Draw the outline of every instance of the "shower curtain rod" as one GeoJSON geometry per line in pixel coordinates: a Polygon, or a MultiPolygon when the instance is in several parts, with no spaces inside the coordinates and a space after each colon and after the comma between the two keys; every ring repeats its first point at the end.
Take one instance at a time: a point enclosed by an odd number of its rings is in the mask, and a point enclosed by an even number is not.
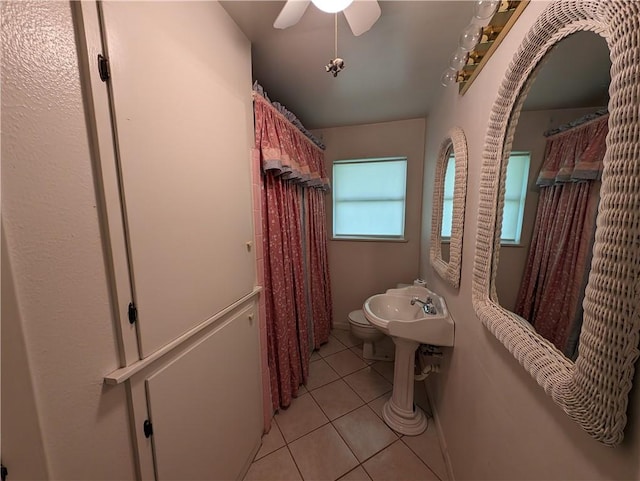
{"type": "Polygon", "coordinates": [[[268,96],[261,85],[256,80],[253,85],[253,93],[259,95],[263,98],[274,108],[281,114],[321,150],[325,150],[326,148],[322,141],[315,136],[303,126],[302,122],[297,117],[297,116],[290,111],[283,105],[278,102],[273,102],[268,96]]]}
{"type": "Polygon", "coordinates": [[[608,115],[608,108],[604,108],[595,111],[595,112],[585,115],[573,121],[566,123],[555,128],[547,131],[542,134],[546,137],[550,137],[558,134],[563,133],[574,128],[581,126],[590,122],[598,119],[605,115],[608,115]]]}

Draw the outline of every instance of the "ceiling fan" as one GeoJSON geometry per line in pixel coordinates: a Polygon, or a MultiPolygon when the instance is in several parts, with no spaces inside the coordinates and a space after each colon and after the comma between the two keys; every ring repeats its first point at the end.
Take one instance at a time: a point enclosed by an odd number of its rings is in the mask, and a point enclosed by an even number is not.
{"type": "Polygon", "coordinates": [[[354,35],[358,36],[369,30],[375,23],[380,16],[381,10],[377,0],[287,0],[283,8],[274,23],[274,27],[280,29],[285,29],[296,24],[302,17],[311,2],[319,9],[328,13],[336,13],[342,10],[354,35]]]}

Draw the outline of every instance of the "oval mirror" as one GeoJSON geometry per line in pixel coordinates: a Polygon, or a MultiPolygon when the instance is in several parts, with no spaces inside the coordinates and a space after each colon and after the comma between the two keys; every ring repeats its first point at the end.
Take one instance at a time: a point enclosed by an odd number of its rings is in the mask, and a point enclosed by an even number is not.
{"type": "Polygon", "coordinates": [[[449,131],[448,136],[442,142],[438,156],[434,181],[434,191],[432,205],[432,225],[430,255],[430,260],[434,270],[454,288],[459,288],[460,277],[465,205],[467,169],[467,149],[466,138],[461,128],[455,127],[449,131]]]}
{"type": "MultiPolygon", "coordinates": [[[[493,109],[484,149],[473,282],[473,304],[479,318],[567,414],[598,441],[610,445],[619,444],[623,437],[628,399],[638,352],[639,331],[637,283],[640,273],[640,191],[637,187],[640,168],[640,112],[637,107],[639,43],[637,32],[640,4],[633,2],[556,2],[550,3],[526,36],[507,71],[493,109]],[[513,156],[528,153],[529,162],[540,154],[517,145],[526,135],[531,110],[523,110],[530,90],[536,97],[534,81],[539,70],[540,81],[546,76],[544,63],[554,64],[552,48],[565,42],[584,41],[587,37],[566,38],[580,31],[588,31],[601,36],[606,41],[611,62],[608,111],[603,123],[607,129],[602,162],[599,202],[593,192],[578,192],[591,208],[558,222],[565,231],[565,239],[582,239],[571,247],[583,255],[584,266],[572,275],[567,274],[576,263],[559,256],[555,290],[568,291],[569,277],[579,280],[570,287],[578,292],[551,306],[543,301],[541,319],[532,319],[533,325],[525,318],[538,315],[527,309],[516,315],[518,293],[509,297],[504,284],[526,284],[538,275],[521,267],[523,280],[500,276],[508,264],[509,250],[534,251],[551,258],[550,251],[537,248],[550,238],[558,246],[557,238],[552,235],[538,235],[542,222],[561,211],[560,197],[540,213],[538,224],[505,224],[510,211],[535,217],[539,205],[547,205],[536,178],[555,186],[555,179],[565,177],[565,184],[576,186],[582,183],[574,179],[577,145],[557,156],[561,161],[552,170],[544,161],[528,175],[524,173],[526,160],[513,160],[513,156]],[[580,338],[574,351],[564,343],[544,337],[538,332],[550,317],[544,310],[564,309],[570,312],[563,336],[580,338]],[[508,173],[510,165],[520,165],[520,192],[508,173]],[[566,166],[563,161],[574,155],[571,172],[562,171],[566,166]],[[595,236],[588,226],[594,215],[597,209],[595,236]],[[521,199],[531,198],[539,197],[529,208],[521,199]],[[576,235],[577,224],[587,226],[581,234],[576,235]],[[573,321],[582,318],[582,328],[573,321]]],[[[591,75],[587,71],[573,70],[563,76],[572,92],[583,78],[591,75]]],[[[543,156],[551,156],[553,137],[539,139],[545,146],[543,156]]],[[[558,115],[543,130],[562,124],[564,118],[558,115]]],[[[585,136],[588,143],[603,132],[597,131],[585,136]]],[[[526,251],[521,262],[528,266],[530,257],[526,251]]],[[[594,119],[590,125],[603,125],[594,119]]]]}

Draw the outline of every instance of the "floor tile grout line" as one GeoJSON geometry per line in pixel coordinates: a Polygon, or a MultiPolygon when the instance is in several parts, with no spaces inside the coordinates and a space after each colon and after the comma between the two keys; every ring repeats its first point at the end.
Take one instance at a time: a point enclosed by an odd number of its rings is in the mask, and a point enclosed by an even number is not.
{"type": "MultiPolygon", "coordinates": [[[[282,436],[285,443],[288,444],[292,443],[320,429],[328,424],[332,424],[339,419],[348,415],[356,410],[366,406],[380,419],[384,422],[384,419],[379,416],[376,412],[369,404],[374,401],[388,394],[387,392],[379,396],[368,402],[363,400],[360,396],[358,396],[364,403],[348,411],[334,419],[330,419],[327,413],[322,408],[318,402],[312,394],[312,391],[310,391],[304,394],[310,394],[314,402],[321,411],[324,416],[326,417],[327,421],[321,425],[311,430],[306,433],[301,435],[290,441],[287,441],[286,437],[282,434],[282,430],[280,430],[282,436]]],[[[398,437],[400,439],[402,435],[398,433],[392,429],[392,430],[398,437]]],[[[275,415],[274,418],[275,421],[275,415]]]]}
{"type": "MultiPolygon", "coordinates": [[[[333,371],[338,377],[338,378],[310,389],[305,385],[308,392],[320,388],[338,380],[346,378],[351,376],[370,367],[374,371],[383,379],[392,386],[394,384],[386,378],[376,370],[371,365],[367,365],[361,368],[349,373],[342,375],[339,373],[323,358],[325,362],[333,371]]],[[[352,389],[355,391],[351,385],[345,380],[344,382],[352,389]]],[[[363,397],[362,399],[367,402],[363,397]]],[[[318,362],[317,360],[313,362],[318,362]]],[[[387,390],[384,394],[386,394],[387,390]]]]}
{"type": "MultiPolygon", "coordinates": [[[[365,406],[378,418],[380,419],[376,411],[368,404],[388,393],[386,392],[380,396],[375,398],[368,402],[355,391],[344,379],[346,377],[359,371],[366,369],[372,366],[368,365],[351,373],[346,374],[342,376],[337,380],[332,382],[336,382],[339,380],[343,381],[346,386],[350,389],[362,400],[364,404],[355,408],[344,414],[330,421],[332,426],[359,463],[358,465],[342,475],[343,476],[359,466],[363,466],[362,467],[371,479],[371,476],[363,465],[367,461],[394,443],[403,437],[392,430],[391,430],[398,438],[388,445],[378,450],[364,460],[360,460],[357,455],[351,447],[338,428],[334,424],[334,422],[361,408],[365,406]]],[[[323,408],[318,404],[321,410],[323,408]]],[[[325,414],[328,419],[328,415],[325,412],[325,414]]],[[[381,419],[383,423],[385,419],[381,419]]]]}
{"type": "MultiPolygon", "coordinates": [[[[334,424],[335,421],[343,417],[364,406],[366,406],[373,412],[375,416],[378,416],[374,409],[369,404],[369,403],[387,394],[386,392],[368,402],[357,393],[343,378],[360,371],[372,366],[368,365],[349,374],[342,375],[336,372],[340,378],[313,389],[306,389],[315,403],[328,420],[328,422],[291,441],[292,443],[324,427],[329,423],[343,441],[358,463],[355,467],[340,475],[339,479],[358,467],[362,467],[366,474],[371,478],[370,474],[362,464],[367,461],[385,449],[399,440],[401,440],[401,436],[398,435],[392,430],[398,437],[393,442],[377,451],[365,459],[361,461],[349,444],[334,424]],[[330,419],[327,413],[321,406],[313,395],[313,391],[317,390],[330,384],[341,380],[347,387],[353,391],[363,404],[345,413],[333,420],[330,419]]],[[[289,447],[290,442],[283,438],[297,468],[297,464],[289,447]]],[[[332,366],[327,362],[330,368],[332,366]]],[[[300,469],[298,469],[302,477],[300,469]]]]}
{"type": "MultiPolygon", "coordinates": [[[[273,420],[280,434],[302,480],[306,481],[291,450],[290,445],[304,437],[330,424],[332,428],[336,431],[358,463],[358,464],[346,472],[341,474],[339,479],[361,466],[361,468],[371,480],[372,477],[363,464],[394,444],[399,441],[415,455],[426,468],[438,479],[443,481],[437,473],[404,441],[405,437],[391,428],[397,439],[374,453],[362,461],[358,457],[335,425],[334,422],[352,413],[366,405],[380,419],[379,413],[370,405],[375,401],[387,395],[389,390],[367,401],[347,382],[345,378],[369,368],[393,386],[393,382],[388,379],[379,371],[373,367],[378,362],[374,362],[352,372],[343,375],[339,373],[327,362],[325,358],[347,350],[353,352],[352,348],[359,346],[347,346],[336,337],[331,336],[337,342],[345,348],[324,356],[316,349],[312,353],[318,352],[318,358],[309,363],[324,360],[327,365],[338,377],[329,382],[310,389],[305,385],[306,392],[301,395],[309,394],[312,400],[324,415],[326,422],[306,433],[290,441],[286,440],[274,413],[273,420]],[[338,381],[342,381],[364,403],[331,420],[314,396],[312,392],[338,381]]],[[[428,419],[432,420],[434,416],[419,406],[427,415],[428,419]]],[[[278,448],[270,453],[264,455],[259,459],[262,459],[282,448],[278,448]]],[[[359,352],[354,352],[358,358],[366,362],[359,352]]]]}
{"type": "MultiPolygon", "coordinates": [[[[308,392],[311,394],[314,400],[318,406],[331,423],[336,420],[348,414],[363,406],[360,405],[342,414],[336,418],[332,420],[327,413],[322,407],[318,401],[313,395],[313,391],[308,392]]],[[[367,403],[341,378],[337,380],[324,386],[323,387],[327,386],[335,382],[342,381],[366,406],[367,403]]],[[[321,388],[321,387],[314,389],[314,392],[321,388]]]]}
{"type": "MultiPolygon", "coordinates": [[[[305,481],[301,471],[299,469],[292,451],[289,446],[291,444],[309,435],[318,430],[327,426],[327,424],[331,424],[332,427],[343,441],[358,463],[358,464],[346,472],[340,475],[339,479],[350,472],[361,466],[366,473],[371,478],[370,474],[363,465],[367,461],[378,454],[382,451],[398,441],[402,439],[399,435],[396,440],[373,453],[365,459],[361,461],[357,455],[335,425],[334,425],[333,421],[329,420],[330,421],[318,427],[313,429],[307,433],[289,442],[283,437],[286,446],[290,453],[296,467],[300,473],[303,481],[305,481]]],[[[377,416],[372,408],[366,403],[355,409],[357,409],[366,406],[377,416]]],[[[349,414],[349,412],[338,418],[336,420],[349,414]]],[[[408,445],[407,447],[411,449],[408,445]]],[[[394,434],[396,434],[394,430],[394,434]]]]}
{"type": "Polygon", "coordinates": [[[305,481],[301,470],[297,463],[292,451],[291,450],[289,446],[289,444],[285,444],[286,449],[287,449],[292,460],[300,476],[301,481],[305,481]]]}
{"type": "MultiPolygon", "coordinates": [[[[365,367],[341,377],[340,378],[323,385],[317,387],[313,389],[316,390],[326,386],[334,382],[341,380],[366,404],[371,401],[368,401],[357,392],[344,378],[345,378],[365,369],[370,366],[365,367]]],[[[372,401],[386,394],[386,393],[390,391],[387,391],[380,396],[373,399],[372,401]]],[[[308,390],[310,393],[312,390],[308,390]]]]}
{"type": "Polygon", "coordinates": [[[404,441],[404,437],[399,440],[403,442],[403,443],[429,470],[435,477],[442,481],[440,477],[422,458],[418,453],[417,453],[405,442],[404,441]]]}
{"type": "MultiPolygon", "coordinates": [[[[401,438],[398,437],[393,441],[389,444],[378,450],[371,455],[369,456],[365,459],[361,461],[358,457],[357,455],[349,445],[348,441],[342,435],[336,426],[334,426],[334,427],[347,446],[351,451],[354,455],[358,461],[360,466],[361,465],[363,464],[367,461],[378,454],[379,453],[390,446],[390,445],[395,443],[395,442],[401,438]]],[[[375,413],[371,407],[365,404],[371,411],[375,413]]]]}

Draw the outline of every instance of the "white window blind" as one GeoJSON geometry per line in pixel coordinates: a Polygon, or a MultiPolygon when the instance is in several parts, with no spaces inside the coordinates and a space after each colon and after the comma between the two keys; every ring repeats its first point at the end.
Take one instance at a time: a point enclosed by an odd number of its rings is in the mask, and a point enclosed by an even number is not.
{"type": "Polygon", "coordinates": [[[512,152],[509,158],[506,174],[504,206],[501,238],[501,242],[519,244],[520,242],[528,180],[530,161],[530,153],[526,152],[512,152]]]}
{"type": "Polygon", "coordinates": [[[407,163],[407,158],[385,158],[377,159],[342,160],[334,162],[333,169],[333,234],[335,238],[349,238],[353,237],[372,238],[395,238],[400,239],[404,237],[407,163]]]}
{"type": "Polygon", "coordinates": [[[442,222],[441,239],[447,239],[451,238],[454,193],[455,177],[455,158],[453,154],[451,154],[448,160],[445,174],[444,183],[443,203],[442,214],[442,222]]]}

